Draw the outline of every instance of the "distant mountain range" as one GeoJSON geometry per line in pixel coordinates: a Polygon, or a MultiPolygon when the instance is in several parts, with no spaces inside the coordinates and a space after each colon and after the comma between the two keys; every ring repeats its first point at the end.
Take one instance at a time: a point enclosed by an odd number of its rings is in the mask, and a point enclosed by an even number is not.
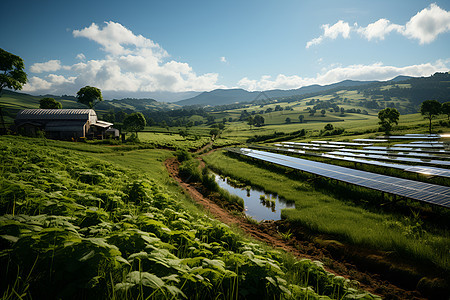
{"type": "MultiPolygon", "coordinates": [[[[328,85],[320,86],[322,85],[313,85],[291,90],[270,90],[262,92],[260,91],[255,91],[251,92],[241,89],[218,89],[208,92],[204,92],[191,98],[175,102],[173,103],[182,106],[193,105],[208,105],[213,106],[230,104],[242,102],[250,102],[254,100],[258,97],[259,98],[267,96],[269,98],[278,98],[322,92],[328,90],[336,88],[353,87],[366,85],[374,83],[379,83],[379,81],[361,81],[345,80],[340,82],[328,85]]],[[[399,76],[386,82],[397,82],[407,80],[413,78],[406,76],[399,76]]]]}
{"type": "MultiPolygon", "coordinates": [[[[198,94],[188,92],[183,94],[191,98],[175,102],[162,102],[149,98],[130,98],[107,100],[96,105],[95,109],[100,113],[105,113],[111,110],[122,110],[128,113],[135,111],[167,111],[191,105],[208,106],[215,106],[246,102],[251,102],[255,100],[265,100],[292,101],[300,98],[315,97],[327,94],[331,95],[341,90],[356,90],[369,100],[395,99],[409,102],[410,111],[416,111],[423,100],[435,99],[441,102],[450,101],[450,72],[438,73],[428,77],[416,77],[400,76],[388,81],[359,81],[347,80],[328,85],[313,85],[291,90],[281,90],[255,91],[251,92],[241,89],[219,89],[198,94]],[[395,85],[402,83],[402,89],[395,85]]],[[[13,119],[18,111],[25,108],[38,108],[40,99],[44,97],[52,97],[62,103],[63,108],[85,108],[74,96],[64,95],[60,96],[48,95],[34,96],[23,93],[3,90],[0,100],[0,104],[6,116],[13,119]]]]}

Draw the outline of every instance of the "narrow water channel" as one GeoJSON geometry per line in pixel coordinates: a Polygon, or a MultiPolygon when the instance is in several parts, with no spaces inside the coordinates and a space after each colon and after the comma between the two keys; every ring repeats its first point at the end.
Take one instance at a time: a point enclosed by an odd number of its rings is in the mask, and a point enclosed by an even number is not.
{"type": "Polygon", "coordinates": [[[295,208],[295,203],[287,202],[283,199],[275,195],[269,194],[263,191],[252,188],[242,188],[231,186],[227,179],[222,177],[218,174],[214,174],[216,181],[221,188],[226,190],[230,193],[239,196],[244,200],[245,208],[245,213],[249,216],[258,221],[269,220],[281,220],[281,210],[284,208],[295,208]]]}

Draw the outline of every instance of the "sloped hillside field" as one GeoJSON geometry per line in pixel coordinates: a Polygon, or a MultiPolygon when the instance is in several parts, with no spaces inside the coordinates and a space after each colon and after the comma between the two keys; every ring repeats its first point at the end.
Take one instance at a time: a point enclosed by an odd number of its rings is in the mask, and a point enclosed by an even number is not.
{"type": "MultiPolygon", "coordinates": [[[[233,299],[257,298],[266,299],[340,299],[344,298],[373,299],[378,297],[357,289],[358,283],[325,271],[320,263],[307,260],[298,260],[244,239],[227,226],[216,221],[186,204],[184,199],[144,172],[139,175],[126,167],[128,157],[125,153],[121,161],[121,167],[89,152],[72,150],[69,143],[64,144],[66,149],[54,143],[48,146],[44,140],[9,137],[0,137],[0,176],[0,294],[3,299],[233,299]]],[[[142,162],[149,165],[162,166],[162,159],[142,162]]]]}

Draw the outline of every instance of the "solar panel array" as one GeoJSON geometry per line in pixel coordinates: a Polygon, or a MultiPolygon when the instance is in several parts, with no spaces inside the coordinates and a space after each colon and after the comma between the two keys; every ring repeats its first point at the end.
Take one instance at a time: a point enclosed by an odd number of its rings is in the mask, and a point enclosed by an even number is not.
{"type": "Polygon", "coordinates": [[[257,159],[302,171],[321,176],[364,187],[429,203],[450,208],[450,187],[443,186],[383,175],[319,162],[273,153],[245,148],[230,150],[240,154],[257,159]]]}
{"type": "Polygon", "coordinates": [[[392,161],[408,163],[415,163],[419,164],[428,165],[445,166],[450,167],[450,161],[437,160],[425,158],[400,157],[391,157],[382,155],[372,154],[364,154],[354,153],[339,151],[333,151],[328,154],[347,156],[372,159],[388,161],[392,161]]]}
{"type": "MultiPolygon", "coordinates": [[[[311,143],[322,144],[327,144],[344,146],[348,146],[353,147],[353,146],[357,147],[362,146],[370,146],[373,144],[369,143],[363,143],[345,142],[325,141],[311,141],[311,143]]],[[[286,143],[285,141],[284,143],[286,143]]]]}
{"type": "Polygon", "coordinates": [[[444,146],[443,144],[431,143],[418,143],[420,144],[414,143],[410,143],[408,144],[396,144],[393,146],[398,147],[405,147],[422,148],[444,148],[444,146]]]}
{"type": "Polygon", "coordinates": [[[410,152],[430,153],[433,154],[441,154],[450,155],[450,152],[445,150],[433,149],[434,150],[429,149],[423,150],[424,149],[419,149],[412,147],[394,147],[374,146],[370,146],[366,147],[363,147],[363,149],[368,150],[378,150],[399,152],[405,152],[403,151],[410,152]]]}
{"type": "Polygon", "coordinates": [[[261,148],[269,151],[273,150],[291,153],[298,154],[306,155],[317,156],[328,158],[336,160],[348,161],[349,162],[366,164],[399,169],[408,172],[416,173],[424,175],[429,175],[442,177],[446,177],[450,178],[450,170],[441,168],[426,166],[413,166],[396,163],[385,162],[381,161],[364,159],[365,157],[339,156],[342,155],[338,152],[332,152],[319,154],[313,153],[309,153],[303,150],[292,149],[286,148],[277,148],[273,149],[266,147],[261,148]]]}
{"type": "Polygon", "coordinates": [[[387,139],[418,139],[427,140],[440,139],[441,137],[440,135],[434,134],[430,135],[426,134],[405,134],[407,135],[395,136],[383,136],[380,138],[387,139]]]}
{"type": "Polygon", "coordinates": [[[386,155],[390,156],[409,157],[427,158],[431,159],[435,158],[436,159],[442,159],[446,160],[450,159],[450,156],[445,156],[437,154],[437,155],[427,153],[415,152],[397,152],[382,150],[370,150],[350,149],[340,149],[338,150],[343,152],[358,153],[371,154],[386,155]]]}

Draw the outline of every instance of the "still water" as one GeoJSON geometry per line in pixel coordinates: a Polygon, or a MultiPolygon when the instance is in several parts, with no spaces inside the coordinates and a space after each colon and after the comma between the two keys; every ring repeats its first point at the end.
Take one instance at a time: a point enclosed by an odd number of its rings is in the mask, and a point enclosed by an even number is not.
{"type": "Polygon", "coordinates": [[[257,221],[268,220],[281,220],[281,209],[286,208],[295,208],[295,203],[287,202],[283,199],[275,195],[269,194],[263,191],[252,188],[248,189],[235,187],[229,184],[226,178],[221,177],[220,175],[214,174],[216,181],[221,188],[226,190],[232,194],[239,196],[244,200],[246,212],[245,213],[257,221]],[[260,200],[262,195],[266,200],[264,201],[260,200]]]}

